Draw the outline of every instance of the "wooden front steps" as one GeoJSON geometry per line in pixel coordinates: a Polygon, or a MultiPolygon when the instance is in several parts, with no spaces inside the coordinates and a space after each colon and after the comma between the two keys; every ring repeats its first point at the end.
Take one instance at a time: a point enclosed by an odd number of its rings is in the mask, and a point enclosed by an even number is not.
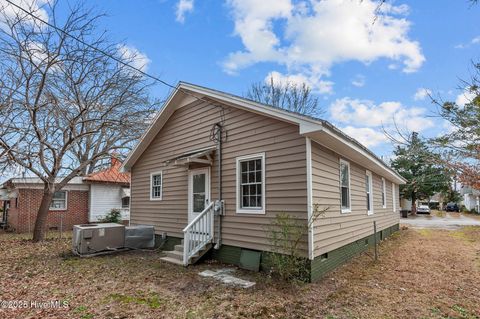
{"type": "MultiPolygon", "coordinates": [[[[183,265],[183,252],[184,250],[183,241],[182,239],[182,244],[174,246],[174,250],[170,251],[165,251],[166,257],[164,257],[160,258],[160,260],[171,263],[179,265],[183,265]]],[[[195,263],[212,248],[213,244],[207,244],[203,249],[198,252],[189,260],[189,264],[193,264],[195,263]]]]}

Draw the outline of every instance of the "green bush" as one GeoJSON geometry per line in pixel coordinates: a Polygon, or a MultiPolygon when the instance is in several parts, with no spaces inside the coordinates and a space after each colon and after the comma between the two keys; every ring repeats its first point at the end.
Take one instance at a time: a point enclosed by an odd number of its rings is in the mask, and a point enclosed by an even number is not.
{"type": "Polygon", "coordinates": [[[111,211],[105,215],[105,217],[99,220],[99,223],[121,223],[122,219],[121,218],[121,213],[119,209],[111,209],[111,211]]]}
{"type": "Polygon", "coordinates": [[[287,213],[283,213],[277,214],[275,218],[267,228],[267,233],[271,248],[271,252],[266,254],[267,259],[265,263],[270,267],[271,273],[286,281],[309,281],[309,260],[303,256],[300,245],[308,241],[307,237],[309,228],[319,217],[325,213],[326,209],[321,211],[318,209],[318,205],[314,205],[313,213],[311,217],[307,222],[303,219],[298,219],[287,213]]]}

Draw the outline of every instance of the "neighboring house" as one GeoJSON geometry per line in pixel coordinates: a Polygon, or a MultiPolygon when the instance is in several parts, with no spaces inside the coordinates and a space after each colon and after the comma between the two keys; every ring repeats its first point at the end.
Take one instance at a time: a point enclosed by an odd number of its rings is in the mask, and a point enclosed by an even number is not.
{"type": "MultiPolygon", "coordinates": [[[[424,204],[428,204],[431,209],[438,209],[442,210],[444,209],[446,205],[444,197],[441,193],[436,193],[429,199],[422,199],[424,200],[417,199],[416,203],[417,207],[421,204],[424,203],[424,204]]],[[[412,201],[401,196],[400,197],[400,207],[402,210],[406,210],[410,212],[411,212],[412,206],[412,201]]]]}
{"type": "MultiPolygon", "coordinates": [[[[52,229],[57,229],[61,227],[65,230],[72,229],[73,225],[91,222],[96,222],[103,217],[113,209],[120,210],[124,223],[129,221],[130,182],[130,174],[118,171],[122,163],[112,157],[111,164],[109,168],[89,175],[85,177],[75,177],[60,191],[54,194],[47,220],[47,228],[52,229]]],[[[37,213],[43,193],[43,183],[39,178],[33,177],[13,178],[6,181],[0,189],[0,200],[5,200],[3,205],[4,211],[0,222],[0,226],[8,228],[19,233],[33,231],[37,213]]]]}
{"type": "Polygon", "coordinates": [[[117,209],[121,212],[122,220],[127,221],[131,218],[129,217],[130,195],[130,173],[121,173],[119,169],[122,163],[116,158],[112,156],[110,167],[104,170],[90,174],[83,178],[83,181],[89,185],[90,194],[89,199],[89,222],[96,222],[107,214],[113,209],[117,209]]]}
{"type": "Polygon", "coordinates": [[[174,91],[123,165],[123,170],[131,172],[131,224],[154,224],[156,233],[167,239],[165,246],[171,249],[164,260],[188,265],[194,262],[214,244],[210,256],[224,262],[243,265],[245,260],[263,261],[264,252],[270,251],[272,246],[266,229],[279,213],[286,212],[307,225],[316,204],[327,212],[311,226],[301,245],[301,254],[308,260],[311,280],[315,280],[341,263],[373,244],[373,222],[376,221],[379,240],[399,229],[398,197],[400,184],[406,183],[403,178],[365,147],[327,122],[251,101],[243,98],[207,88],[181,82],[174,91]],[[219,199],[224,201],[223,216],[218,216],[222,211],[219,199]],[[217,131],[221,125],[222,131],[220,144],[217,131]]]}
{"type": "Polygon", "coordinates": [[[480,212],[480,191],[469,187],[462,187],[461,192],[463,196],[463,203],[468,210],[470,210],[474,209],[478,212],[480,212]]]}
{"type": "MultiPolygon", "coordinates": [[[[33,231],[38,209],[40,205],[43,194],[43,183],[39,178],[33,177],[27,177],[23,178],[12,178],[5,182],[2,187],[3,191],[8,194],[8,209],[4,216],[4,221],[10,230],[20,233],[33,231]]],[[[50,229],[70,229],[76,224],[83,224],[88,222],[88,193],[89,189],[88,185],[83,182],[81,177],[74,177],[61,191],[55,192],[51,205],[47,220],[47,227],[50,229]]]]}
{"type": "Polygon", "coordinates": [[[7,221],[7,214],[6,212],[8,208],[9,203],[9,199],[7,190],[5,189],[1,189],[0,187],[0,216],[1,214],[0,223],[0,228],[5,228],[7,221]]]}
{"type": "Polygon", "coordinates": [[[445,207],[447,203],[445,203],[445,196],[441,193],[436,193],[430,198],[429,203],[430,208],[435,209],[443,210],[445,207]]]}

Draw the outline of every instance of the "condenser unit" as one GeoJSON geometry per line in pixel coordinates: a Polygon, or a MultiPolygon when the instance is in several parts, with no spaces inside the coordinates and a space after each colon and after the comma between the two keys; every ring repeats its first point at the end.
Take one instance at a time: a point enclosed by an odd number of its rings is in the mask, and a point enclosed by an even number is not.
{"type": "Polygon", "coordinates": [[[86,255],[92,255],[104,252],[113,251],[124,248],[125,246],[125,226],[120,224],[112,223],[101,223],[97,224],[88,224],[76,225],[73,227],[72,250],[74,253],[81,256],[86,255]]]}

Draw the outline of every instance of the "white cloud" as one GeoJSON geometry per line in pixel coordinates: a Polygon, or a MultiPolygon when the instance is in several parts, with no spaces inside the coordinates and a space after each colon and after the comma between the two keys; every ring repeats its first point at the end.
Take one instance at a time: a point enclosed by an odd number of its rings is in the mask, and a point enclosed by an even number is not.
{"type": "Polygon", "coordinates": [[[147,55],[139,51],[139,50],[132,46],[124,45],[119,45],[118,48],[119,52],[123,59],[125,59],[127,63],[128,63],[136,68],[146,72],[149,64],[150,64],[151,60],[147,57],[147,55]]]}
{"type": "Polygon", "coordinates": [[[413,97],[414,100],[417,101],[425,100],[426,98],[432,94],[432,91],[430,89],[422,88],[418,88],[413,97]]]}
{"type": "Polygon", "coordinates": [[[386,3],[381,7],[381,12],[374,24],[378,2],[372,0],[356,1],[349,0],[307,1],[296,3],[291,0],[228,0],[235,23],[234,34],[241,38],[244,49],[230,53],[224,64],[225,72],[233,73],[260,62],[274,62],[286,67],[288,75],[305,74],[308,78],[329,76],[332,65],[345,61],[357,61],[367,64],[381,58],[387,58],[403,65],[403,72],[414,72],[422,65],[425,59],[421,51],[419,43],[408,38],[410,23],[405,17],[408,6],[396,6],[386,3]]]}
{"type": "Polygon", "coordinates": [[[358,74],[352,79],[351,84],[357,87],[363,87],[365,85],[366,81],[365,76],[358,74]]]}
{"type": "MultiPolygon", "coordinates": [[[[34,18],[29,15],[20,9],[11,4],[4,0],[0,0],[0,28],[5,29],[5,21],[8,19],[14,19],[18,16],[24,23],[28,23],[36,27],[41,28],[45,27],[46,25],[34,18]]],[[[30,12],[35,16],[47,22],[49,21],[49,17],[48,13],[43,6],[53,1],[49,0],[11,0],[14,4],[21,7],[30,12]]]]}
{"type": "Polygon", "coordinates": [[[461,43],[454,46],[454,48],[459,49],[464,49],[468,48],[473,45],[480,44],[480,36],[477,36],[473,38],[468,42],[466,43],[461,43]]]}
{"type": "Polygon", "coordinates": [[[480,92],[473,90],[469,88],[466,88],[463,92],[458,95],[455,101],[455,102],[457,105],[462,107],[466,105],[465,104],[472,102],[475,97],[480,94],[480,92]]]}
{"type": "Polygon", "coordinates": [[[31,59],[32,63],[39,64],[46,63],[49,57],[47,51],[45,47],[42,43],[30,41],[25,43],[24,52],[23,50],[22,55],[24,55],[25,59],[31,59]]]}
{"type": "Polygon", "coordinates": [[[265,82],[269,82],[272,78],[274,82],[283,84],[288,83],[294,84],[299,86],[304,84],[310,88],[314,92],[322,94],[331,94],[333,91],[333,82],[328,81],[324,81],[317,77],[309,77],[302,74],[295,74],[285,75],[275,71],[271,71],[265,78],[265,82]]]}
{"type": "Polygon", "coordinates": [[[442,136],[444,134],[449,134],[458,131],[458,127],[455,126],[450,122],[446,120],[443,120],[442,127],[445,130],[440,134],[438,134],[438,136],[442,136]]]}
{"type": "Polygon", "coordinates": [[[177,22],[184,23],[185,19],[185,14],[191,12],[193,12],[194,8],[194,0],[179,0],[176,7],[176,20],[177,22]]]}
{"type": "MultiPolygon", "coordinates": [[[[420,132],[425,130],[434,126],[433,121],[426,116],[426,109],[414,107],[407,107],[398,102],[384,102],[377,105],[373,102],[369,100],[362,100],[347,97],[334,101],[330,106],[331,118],[336,122],[349,126],[360,128],[370,128],[383,134],[383,129],[393,133],[398,129],[403,130],[420,132]]],[[[363,130],[364,136],[368,132],[372,134],[371,130],[363,130]]],[[[377,136],[374,140],[377,144],[381,141],[377,136]]]]}
{"type": "Polygon", "coordinates": [[[359,127],[347,126],[340,129],[348,135],[353,137],[362,144],[367,147],[373,147],[388,141],[387,137],[384,133],[382,129],[376,128],[378,129],[373,129],[369,127],[359,127]]]}

